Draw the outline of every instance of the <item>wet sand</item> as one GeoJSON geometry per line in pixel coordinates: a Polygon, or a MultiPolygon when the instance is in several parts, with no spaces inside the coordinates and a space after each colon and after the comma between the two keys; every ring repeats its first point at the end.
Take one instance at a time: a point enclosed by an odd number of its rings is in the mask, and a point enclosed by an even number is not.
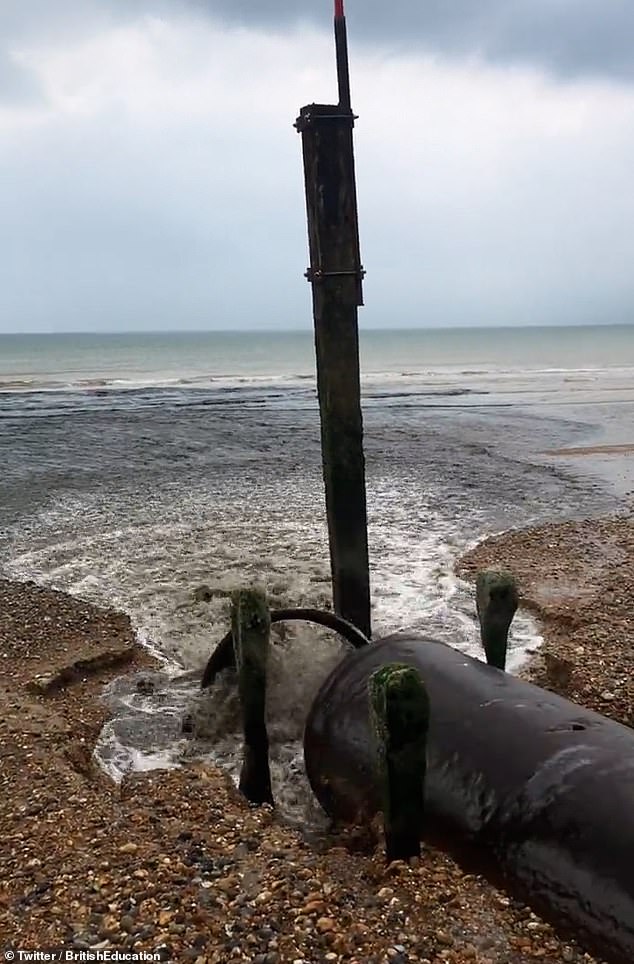
{"type": "Polygon", "coordinates": [[[597,455],[629,456],[634,455],[634,443],[625,443],[627,444],[596,445],[562,448],[550,450],[541,454],[552,456],[585,456],[589,457],[597,455]]]}

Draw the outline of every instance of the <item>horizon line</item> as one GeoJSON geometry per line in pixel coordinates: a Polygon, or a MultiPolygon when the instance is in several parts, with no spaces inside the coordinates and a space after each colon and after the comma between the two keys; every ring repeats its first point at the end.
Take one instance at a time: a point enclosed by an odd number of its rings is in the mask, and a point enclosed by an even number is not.
{"type": "MultiPolygon", "coordinates": [[[[183,328],[147,329],[142,328],[93,330],[83,329],[69,329],[56,331],[44,330],[20,331],[16,330],[0,331],[0,337],[11,336],[38,336],[89,335],[93,336],[207,334],[254,335],[303,334],[312,335],[315,331],[312,326],[297,328],[183,328]]],[[[366,332],[376,332],[397,333],[413,331],[437,332],[444,331],[528,330],[549,330],[553,329],[634,327],[634,320],[625,322],[579,322],[548,324],[539,323],[533,324],[452,325],[440,326],[411,325],[388,327],[373,326],[365,327],[359,324],[359,334],[366,332]]]]}

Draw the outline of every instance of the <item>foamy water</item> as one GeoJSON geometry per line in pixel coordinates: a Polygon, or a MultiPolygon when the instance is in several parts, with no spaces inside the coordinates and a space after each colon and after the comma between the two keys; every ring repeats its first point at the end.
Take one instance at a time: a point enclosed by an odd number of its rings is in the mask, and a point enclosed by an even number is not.
{"type": "MultiPolygon", "coordinates": [[[[97,746],[98,759],[115,780],[134,770],[177,766],[194,757],[219,761],[236,776],[240,763],[239,712],[230,672],[202,696],[197,686],[204,663],[229,626],[228,597],[233,588],[254,584],[265,587],[272,606],[329,606],[330,582],[316,405],[309,379],[272,382],[264,361],[225,383],[201,387],[202,372],[182,368],[176,374],[183,384],[121,390],[113,383],[121,374],[113,360],[108,391],[7,392],[0,400],[0,441],[5,467],[0,514],[5,575],[39,582],[129,613],[142,641],[164,662],[161,672],[114,681],[105,693],[114,713],[97,746]],[[198,601],[194,591],[203,584],[211,590],[209,602],[198,601]],[[186,715],[195,721],[194,736],[181,732],[186,715]]],[[[364,406],[374,637],[404,629],[438,637],[472,655],[481,656],[472,590],[454,577],[455,561],[478,538],[515,526],[606,509],[613,504],[606,488],[545,464],[541,451],[598,435],[597,400],[616,425],[630,402],[613,400],[624,388],[622,365],[596,373],[590,367],[512,370],[512,365],[480,367],[477,359],[457,358],[437,371],[414,361],[410,340],[403,355],[367,375],[364,406]]],[[[297,820],[315,819],[314,807],[303,776],[301,734],[312,696],[346,649],[334,633],[295,622],[273,629],[268,704],[274,791],[283,812],[297,820]]],[[[513,672],[540,642],[533,621],[519,613],[511,631],[509,669],[513,672]]],[[[75,365],[74,383],[86,377],[86,366],[75,365]]]]}
{"type": "MultiPolygon", "coordinates": [[[[238,479],[162,492],[139,491],[134,502],[115,493],[71,495],[34,514],[17,539],[7,572],[16,578],[29,578],[129,613],[143,641],[166,661],[164,673],[153,675],[153,693],[137,693],[135,679],[116,680],[106,695],[115,715],[102,734],[96,753],[103,767],[117,781],[129,771],[173,767],[195,757],[221,763],[237,778],[241,760],[240,721],[235,686],[223,679],[201,696],[197,686],[204,663],[229,626],[228,595],[238,585],[263,585],[273,606],[327,606],[330,602],[329,568],[321,482],[316,472],[311,479],[299,474],[240,487],[238,479]],[[195,718],[195,738],[182,735],[182,721],[189,713],[195,718]],[[208,603],[195,600],[194,589],[206,584],[214,595],[208,603]],[[179,682],[177,676],[193,668],[196,675],[179,682]]],[[[369,539],[372,559],[373,623],[375,636],[407,628],[436,636],[475,656],[481,656],[472,590],[454,577],[454,562],[473,541],[473,533],[489,531],[491,511],[454,491],[447,479],[445,512],[439,509],[443,489],[420,483],[420,471],[393,463],[385,474],[369,476],[369,539]]],[[[337,636],[312,625],[293,624],[274,628],[269,684],[269,709],[272,773],[275,797],[286,817],[315,823],[314,805],[304,779],[301,742],[304,719],[315,691],[346,650],[337,636]]],[[[511,631],[509,669],[513,672],[540,641],[533,620],[520,613],[511,631]]]]}

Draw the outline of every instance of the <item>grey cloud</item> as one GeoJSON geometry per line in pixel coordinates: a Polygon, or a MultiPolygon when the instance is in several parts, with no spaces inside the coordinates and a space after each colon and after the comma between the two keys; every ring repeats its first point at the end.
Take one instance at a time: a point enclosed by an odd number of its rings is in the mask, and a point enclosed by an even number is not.
{"type": "MultiPolygon", "coordinates": [[[[4,231],[0,244],[0,331],[71,330],[237,327],[293,327],[303,319],[310,320],[309,288],[303,277],[305,258],[302,185],[295,149],[287,150],[285,195],[292,194],[291,203],[281,211],[278,196],[261,197],[245,192],[238,173],[232,178],[221,166],[197,174],[194,159],[199,151],[212,158],[218,146],[214,132],[181,131],[178,140],[163,132],[153,134],[100,118],[75,130],[63,129],[33,134],[0,155],[4,231]],[[175,185],[174,169],[184,172],[175,185]],[[271,230],[280,240],[271,245],[271,230]]],[[[274,164],[276,145],[267,145],[264,155],[274,164]]],[[[239,171],[239,156],[232,157],[229,170],[239,171]]],[[[297,148],[289,131],[290,148],[297,148]]]]}
{"type": "MultiPolygon", "coordinates": [[[[346,0],[349,26],[353,37],[402,49],[416,49],[452,55],[478,55],[493,62],[534,64],[563,76],[596,75],[628,80],[634,80],[634,58],[632,48],[634,33],[634,2],[626,0],[504,0],[346,0]]],[[[228,20],[251,24],[282,25],[299,21],[312,21],[324,25],[329,22],[332,8],[329,0],[189,0],[193,5],[228,20]]]]}
{"type": "MultiPolygon", "coordinates": [[[[598,76],[631,82],[634,78],[634,58],[632,48],[634,33],[634,2],[628,0],[449,0],[345,0],[352,43],[368,42],[381,45],[395,52],[418,51],[456,56],[478,56],[497,64],[533,64],[565,78],[598,76]]],[[[181,15],[188,10],[213,16],[230,23],[277,29],[308,22],[328,29],[332,14],[332,0],[131,0],[64,0],[63,4],[51,4],[49,0],[33,0],[26,6],[22,0],[5,0],[0,6],[0,34],[5,44],[31,36],[53,39],[79,31],[87,24],[123,23],[144,14],[160,16],[181,15]]]]}
{"type": "Polygon", "coordinates": [[[65,0],[60,4],[53,4],[48,0],[29,0],[28,6],[21,0],[0,0],[0,105],[22,105],[42,98],[42,92],[33,71],[19,63],[19,54],[22,48],[41,43],[47,46],[71,44],[89,33],[94,34],[107,27],[133,21],[142,13],[166,14],[175,9],[172,0],[139,0],[126,4],[119,0],[65,0]]]}
{"type": "MultiPolygon", "coordinates": [[[[299,149],[289,125],[286,138],[218,145],[217,132],[198,128],[150,131],[99,117],[77,128],[32,134],[30,144],[21,138],[0,160],[0,184],[5,185],[3,240],[0,244],[0,330],[85,330],[143,328],[291,328],[311,325],[310,290],[302,276],[306,265],[306,234],[299,149]],[[257,153],[260,167],[273,172],[270,190],[262,190],[240,176],[241,153],[251,159],[257,153]],[[213,158],[221,147],[226,165],[197,168],[196,155],[213,158]]],[[[434,189],[410,184],[396,189],[364,139],[361,126],[358,146],[362,252],[368,272],[362,321],[367,326],[492,324],[631,321],[634,298],[632,221],[634,200],[624,189],[629,180],[631,144],[603,158],[597,147],[576,172],[568,153],[558,158],[529,155],[523,182],[508,166],[500,175],[500,194],[474,191],[471,205],[450,206],[451,181],[434,189]]]]}
{"type": "MultiPolygon", "coordinates": [[[[0,145],[0,190],[4,229],[0,243],[0,330],[208,327],[293,327],[310,324],[310,291],[302,276],[306,265],[306,233],[299,142],[290,125],[297,102],[291,92],[276,129],[264,123],[254,130],[249,92],[258,82],[245,72],[244,114],[215,124],[169,109],[144,123],[143,109],[129,115],[109,100],[94,114],[60,114],[53,122],[19,128],[0,145]]],[[[604,89],[579,130],[565,131],[568,106],[584,101],[585,93],[536,83],[546,117],[555,118],[558,136],[524,137],[521,123],[511,144],[486,117],[489,96],[471,101],[469,89],[437,113],[438,127],[418,145],[419,172],[395,163],[412,149],[404,128],[385,145],[393,99],[403,95],[409,113],[417,110],[417,91],[403,85],[418,74],[407,65],[401,85],[396,57],[384,74],[390,91],[373,128],[370,100],[378,87],[359,90],[358,171],[363,259],[368,271],[363,322],[367,326],[631,321],[634,298],[631,171],[634,151],[632,107],[610,108],[632,98],[604,89]],[[493,188],[486,167],[469,164],[469,152],[481,136],[502,144],[493,188]],[[548,113],[548,97],[561,97],[559,112],[548,113]],[[479,107],[482,116],[464,131],[463,124],[479,107]]],[[[67,39],[137,15],[184,12],[186,6],[152,0],[129,2],[127,12],[112,0],[68,0],[48,35],[51,3],[27,5],[42,17],[9,19],[10,0],[0,0],[0,35],[10,51],[42,41],[64,48],[67,39]]],[[[461,37],[454,35],[438,4],[410,11],[410,24],[425,24],[429,48],[457,51],[477,48],[476,37],[487,35],[491,50],[509,49],[510,16],[501,5],[472,2],[465,9],[461,37]]],[[[347,0],[352,36],[379,39],[383,13],[378,5],[347,0]]],[[[241,15],[252,24],[290,24],[272,0],[256,14],[243,2],[241,15]]],[[[543,23],[535,16],[534,31],[515,36],[518,57],[548,38],[543,23]]],[[[14,57],[4,77],[6,94],[26,96],[14,57]]],[[[160,61],[164,84],[179,83],[179,61],[160,61]]],[[[406,47],[405,33],[384,29],[385,44],[406,47]]],[[[564,66],[554,33],[549,57],[564,66]]],[[[570,4],[551,0],[548,6],[562,17],[570,4]]],[[[420,83],[428,82],[435,71],[423,68],[420,83]]],[[[234,58],[231,35],[226,35],[227,57],[234,58]]],[[[487,76],[486,89],[506,90],[487,76]]],[[[532,98],[528,106],[540,112],[541,101],[532,98]]],[[[528,8],[507,0],[508,10],[528,8]]],[[[310,9],[297,2],[295,16],[310,9]]],[[[199,23],[184,26],[196,36],[199,23]]],[[[532,10],[546,9],[536,0],[532,10]]]]}
{"type": "Polygon", "coordinates": [[[10,56],[6,56],[0,50],[0,106],[4,103],[10,103],[14,105],[26,103],[30,104],[42,97],[41,88],[32,72],[20,66],[10,56]]]}
{"type": "Polygon", "coordinates": [[[122,0],[64,0],[60,3],[52,3],[48,0],[29,0],[28,4],[21,0],[0,0],[0,50],[11,52],[32,44],[61,45],[72,42],[88,33],[93,34],[113,26],[120,26],[136,20],[145,13],[159,16],[173,14],[184,6],[173,0],[133,0],[127,3],[122,0]]]}

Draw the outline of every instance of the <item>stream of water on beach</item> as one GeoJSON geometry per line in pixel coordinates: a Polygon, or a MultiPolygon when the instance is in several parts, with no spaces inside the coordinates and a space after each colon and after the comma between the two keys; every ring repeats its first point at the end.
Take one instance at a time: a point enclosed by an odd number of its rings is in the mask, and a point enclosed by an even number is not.
{"type": "MultiPolygon", "coordinates": [[[[168,340],[169,353],[145,339],[144,351],[128,342],[124,371],[120,343],[83,352],[58,343],[37,366],[16,358],[0,366],[0,450],[5,468],[0,487],[0,545],[5,576],[36,581],[129,613],[141,639],[162,658],[164,665],[139,692],[134,678],[120,678],[107,689],[115,716],[104,730],[97,751],[101,764],[117,779],[130,770],[175,765],[194,757],[217,759],[235,773],[240,745],[235,688],[223,678],[202,698],[196,683],[207,656],[228,627],[228,595],[233,588],[254,582],[265,586],[273,605],[327,606],[330,596],[317,411],[308,340],[259,351],[248,361],[248,343],[216,346],[216,352],[234,352],[234,360],[204,358],[204,346],[168,340]],[[196,738],[182,735],[181,724],[187,712],[196,720],[196,738]],[[196,588],[209,588],[206,600],[196,599],[196,588]]],[[[574,365],[564,349],[544,345],[520,365],[521,345],[501,350],[498,334],[476,352],[473,341],[431,344],[392,333],[366,350],[363,385],[374,635],[407,628],[438,637],[476,656],[479,652],[472,592],[453,575],[454,561],[480,537],[511,527],[608,511],[623,497],[628,482],[586,462],[583,473],[542,453],[590,440],[625,441],[634,408],[634,357],[613,346],[611,360],[584,360],[576,339],[574,365]]],[[[301,623],[273,629],[269,710],[275,795],[287,815],[303,820],[310,804],[303,777],[300,734],[313,693],[345,649],[336,636],[301,623]]],[[[511,632],[511,671],[540,643],[532,620],[520,613],[511,632]]]]}

